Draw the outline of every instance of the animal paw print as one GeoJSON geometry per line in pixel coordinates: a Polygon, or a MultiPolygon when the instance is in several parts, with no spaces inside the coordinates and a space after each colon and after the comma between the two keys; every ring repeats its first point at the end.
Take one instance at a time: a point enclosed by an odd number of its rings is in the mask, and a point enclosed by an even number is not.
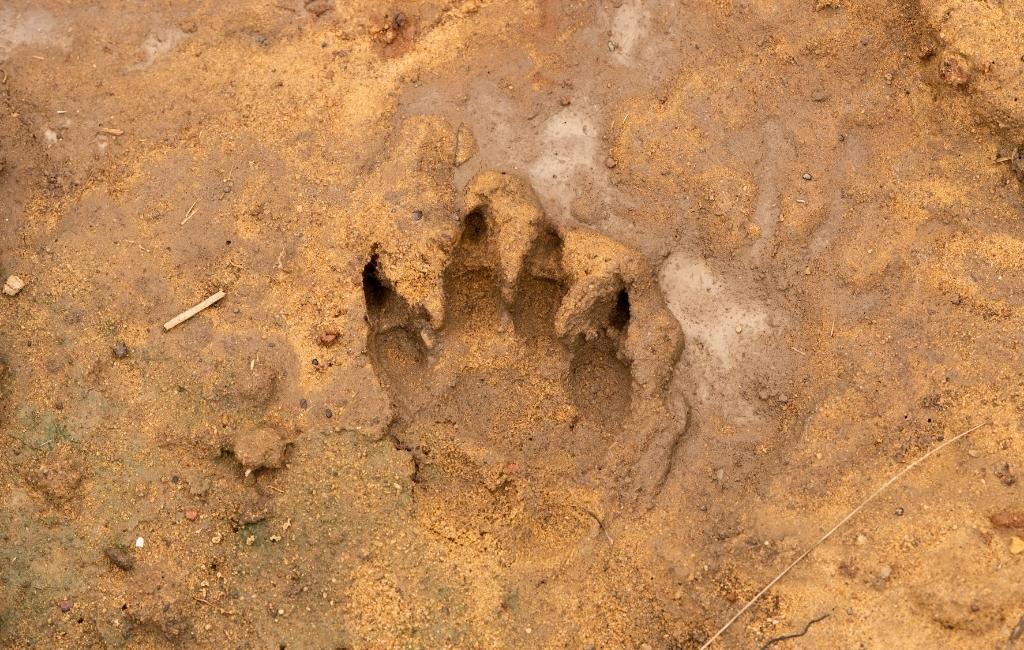
{"type": "Polygon", "coordinates": [[[547,477],[570,485],[601,486],[645,500],[655,497],[668,474],[677,443],[686,425],[686,406],[668,403],[666,388],[681,350],[682,336],[678,323],[666,308],[653,272],[639,253],[592,231],[559,229],[547,220],[529,186],[514,176],[487,171],[474,179],[465,191],[457,237],[414,252],[423,259],[409,261],[408,254],[377,244],[363,272],[370,358],[378,377],[394,403],[395,417],[388,430],[395,444],[413,453],[420,485],[443,479],[483,485],[492,493],[518,477],[547,477]]]}

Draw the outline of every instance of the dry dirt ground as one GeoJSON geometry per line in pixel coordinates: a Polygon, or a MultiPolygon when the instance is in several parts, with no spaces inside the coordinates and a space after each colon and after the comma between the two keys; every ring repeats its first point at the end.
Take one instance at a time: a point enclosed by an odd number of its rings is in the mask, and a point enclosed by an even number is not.
{"type": "Polygon", "coordinates": [[[757,590],[878,485],[927,450],[974,425],[985,425],[915,470],[831,538],[714,643],[719,648],[1013,648],[1024,627],[1024,506],[1021,502],[1024,287],[1024,8],[1020,0],[367,0],[152,1],[4,0],[0,15],[0,280],[16,274],[26,286],[0,303],[0,646],[14,648],[698,648],[757,590]],[[162,323],[221,288],[226,298],[168,333],[162,323]]]}

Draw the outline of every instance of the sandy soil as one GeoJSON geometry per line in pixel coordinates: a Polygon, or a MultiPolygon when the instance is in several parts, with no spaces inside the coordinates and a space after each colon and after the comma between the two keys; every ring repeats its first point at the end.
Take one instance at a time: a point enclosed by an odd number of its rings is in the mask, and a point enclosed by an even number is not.
{"type": "Polygon", "coordinates": [[[16,275],[26,286],[0,298],[0,645],[13,648],[699,648],[747,599],[877,486],[927,450],[974,425],[985,425],[909,474],[816,551],[714,643],[717,648],[1014,648],[1024,625],[1024,506],[1021,501],[1024,315],[1024,108],[1024,4],[1016,0],[633,0],[173,1],[145,3],[8,0],[0,5],[0,280],[16,275]],[[220,289],[227,297],[168,333],[161,324],[220,289]]]}

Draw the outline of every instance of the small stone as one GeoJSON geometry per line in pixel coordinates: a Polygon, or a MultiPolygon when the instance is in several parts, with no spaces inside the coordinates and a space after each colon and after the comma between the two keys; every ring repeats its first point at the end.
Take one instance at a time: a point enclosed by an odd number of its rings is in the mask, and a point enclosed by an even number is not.
{"type": "Polygon", "coordinates": [[[1003,463],[1003,465],[994,471],[996,477],[1000,479],[1001,483],[1008,487],[1014,485],[1017,480],[1016,476],[1011,471],[1010,465],[1007,463],[1003,463]]]}
{"type": "Polygon", "coordinates": [[[212,536],[211,541],[214,544],[219,544],[222,540],[222,536],[220,532],[216,533],[212,536]]]}
{"type": "Polygon", "coordinates": [[[319,343],[321,346],[328,347],[334,344],[338,339],[340,335],[338,331],[332,330],[327,330],[322,333],[319,338],[319,343]]]}
{"type": "Polygon", "coordinates": [[[329,419],[333,417],[333,411],[329,408],[324,409],[324,414],[325,418],[329,419]]]}
{"type": "Polygon", "coordinates": [[[895,510],[895,515],[899,517],[904,515],[905,511],[903,507],[897,507],[895,510]]]}
{"type": "Polygon", "coordinates": [[[414,210],[412,213],[412,219],[417,222],[422,220],[423,216],[423,211],[421,210],[414,210]]]}
{"type": "Polygon", "coordinates": [[[1024,553],[1024,539],[1017,536],[1012,536],[1010,542],[1009,549],[1011,553],[1015,555],[1019,554],[1024,553]]]}
{"type": "Polygon", "coordinates": [[[765,401],[769,399],[770,395],[770,393],[766,390],[760,390],[758,394],[759,399],[763,401],[765,401]]]}
{"type": "Polygon", "coordinates": [[[1024,531],[1024,511],[1018,510],[1003,510],[988,516],[992,525],[998,528],[1011,529],[1015,529],[1019,531],[1024,531]]]}
{"type": "Polygon", "coordinates": [[[184,517],[189,521],[194,521],[198,518],[199,514],[198,510],[186,510],[184,517]]]}
{"type": "Polygon", "coordinates": [[[135,547],[138,548],[144,548],[145,544],[145,542],[144,538],[140,536],[136,538],[135,543],[135,547]]]}
{"type": "Polygon", "coordinates": [[[890,565],[885,565],[881,567],[879,573],[879,577],[883,580],[887,580],[891,577],[892,573],[892,569],[890,565]]]}
{"type": "Polygon", "coordinates": [[[299,402],[299,407],[305,410],[308,406],[308,400],[304,398],[301,398],[299,402]]]}
{"type": "Polygon", "coordinates": [[[469,125],[464,123],[459,126],[456,137],[455,165],[459,166],[467,162],[477,153],[478,147],[475,137],[469,125]]]}
{"type": "Polygon", "coordinates": [[[3,293],[9,296],[15,296],[24,288],[25,282],[17,276],[11,274],[7,279],[3,287],[3,293]]]}
{"type": "Polygon", "coordinates": [[[742,333],[743,329],[743,327],[739,325],[738,324],[735,328],[735,332],[738,334],[742,333]]]}
{"type": "Polygon", "coordinates": [[[122,359],[127,357],[129,353],[129,349],[127,345],[123,342],[119,342],[114,345],[112,349],[112,353],[115,358],[122,359]]]}
{"type": "Polygon", "coordinates": [[[58,606],[61,612],[66,613],[71,610],[73,606],[73,602],[69,599],[65,598],[57,602],[58,606]]]}
{"type": "Polygon", "coordinates": [[[244,432],[237,437],[233,445],[233,453],[240,464],[247,470],[256,470],[266,468],[280,468],[283,464],[285,452],[287,445],[276,432],[268,427],[244,432]]]}
{"type": "Polygon", "coordinates": [[[809,181],[813,179],[813,176],[809,173],[805,172],[802,176],[802,180],[809,181]]]}
{"type": "Polygon", "coordinates": [[[956,294],[951,300],[951,304],[957,305],[961,304],[963,298],[959,295],[961,294],[956,294]]]}
{"type": "Polygon", "coordinates": [[[867,542],[867,538],[866,536],[862,534],[858,534],[856,538],[856,544],[859,546],[864,546],[867,542]]]}
{"type": "Polygon", "coordinates": [[[568,96],[563,96],[560,100],[560,102],[561,106],[566,107],[572,104],[572,98],[568,96]]]}
{"type": "Polygon", "coordinates": [[[973,67],[969,61],[963,56],[955,53],[947,53],[941,60],[939,66],[940,75],[945,82],[952,86],[958,87],[967,85],[971,81],[974,72],[973,67]]]}
{"type": "Polygon", "coordinates": [[[334,8],[334,4],[333,0],[312,0],[306,2],[305,9],[318,18],[334,8]]]}
{"type": "Polygon", "coordinates": [[[605,166],[610,169],[617,167],[617,161],[613,157],[609,156],[605,160],[605,166]]]}
{"type": "Polygon", "coordinates": [[[105,556],[118,568],[125,571],[129,571],[133,569],[135,565],[134,559],[128,550],[121,546],[111,546],[104,550],[105,556]]]}

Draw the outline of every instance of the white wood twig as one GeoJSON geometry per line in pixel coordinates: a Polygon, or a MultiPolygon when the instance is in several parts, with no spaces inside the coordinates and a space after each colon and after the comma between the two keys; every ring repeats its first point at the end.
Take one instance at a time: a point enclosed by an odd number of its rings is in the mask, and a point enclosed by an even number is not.
{"type": "Polygon", "coordinates": [[[165,323],[163,327],[166,332],[191,318],[220,300],[227,295],[221,290],[189,309],[179,314],[165,323]]]}

